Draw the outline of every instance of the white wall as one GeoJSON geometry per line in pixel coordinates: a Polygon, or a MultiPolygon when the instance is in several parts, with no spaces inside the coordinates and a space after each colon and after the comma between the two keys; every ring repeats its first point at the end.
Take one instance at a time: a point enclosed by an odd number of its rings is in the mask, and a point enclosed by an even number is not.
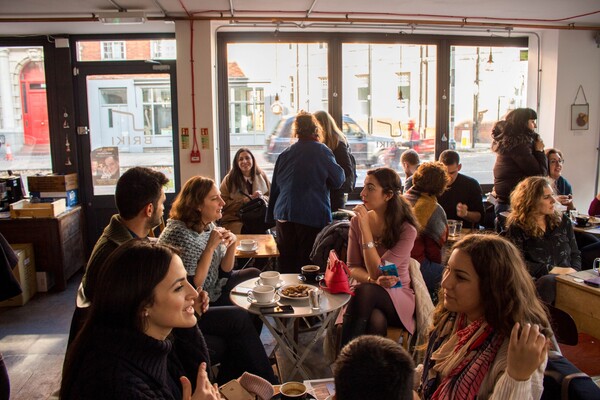
{"type": "MultiPolygon", "coordinates": [[[[600,50],[594,40],[592,31],[547,31],[542,33],[542,84],[540,122],[539,132],[543,137],[546,147],[555,147],[562,151],[565,161],[562,174],[573,186],[575,206],[581,212],[587,212],[589,204],[595,195],[596,175],[599,161],[597,148],[600,140],[600,50]],[[583,86],[590,108],[589,130],[570,130],[571,106],[574,102],[579,84],[583,86]]],[[[581,94],[577,103],[583,102],[581,94]]]]}
{"type": "Polygon", "coordinates": [[[193,26],[194,32],[193,50],[194,68],[194,88],[197,142],[200,148],[201,163],[190,163],[190,156],[193,143],[193,126],[190,41],[190,23],[186,21],[176,22],[177,58],[177,88],[179,124],[178,141],[180,156],[180,175],[182,186],[191,176],[200,175],[215,179],[218,167],[217,154],[218,144],[216,99],[216,76],[214,66],[216,39],[215,28],[210,21],[195,21],[193,26]],[[181,128],[189,128],[189,149],[181,149],[181,128]],[[208,128],[209,148],[202,150],[201,128],[208,128]]]}

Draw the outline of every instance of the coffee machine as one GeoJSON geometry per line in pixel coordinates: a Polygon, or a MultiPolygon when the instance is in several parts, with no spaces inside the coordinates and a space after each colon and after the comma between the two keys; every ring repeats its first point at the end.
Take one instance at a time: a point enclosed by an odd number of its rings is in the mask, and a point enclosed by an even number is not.
{"type": "Polygon", "coordinates": [[[10,170],[9,173],[9,177],[0,177],[0,187],[3,182],[5,187],[0,189],[4,190],[5,195],[0,192],[2,199],[5,196],[9,204],[19,201],[23,199],[24,193],[21,177],[12,175],[10,170]]]}

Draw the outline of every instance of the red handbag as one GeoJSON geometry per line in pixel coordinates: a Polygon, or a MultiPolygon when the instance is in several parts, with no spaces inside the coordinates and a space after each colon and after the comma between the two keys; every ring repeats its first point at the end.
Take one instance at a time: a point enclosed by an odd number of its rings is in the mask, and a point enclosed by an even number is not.
{"type": "Polygon", "coordinates": [[[349,283],[350,272],[345,262],[339,259],[335,250],[331,250],[329,254],[327,266],[323,280],[325,284],[324,288],[333,294],[340,293],[345,293],[354,295],[349,283]]]}

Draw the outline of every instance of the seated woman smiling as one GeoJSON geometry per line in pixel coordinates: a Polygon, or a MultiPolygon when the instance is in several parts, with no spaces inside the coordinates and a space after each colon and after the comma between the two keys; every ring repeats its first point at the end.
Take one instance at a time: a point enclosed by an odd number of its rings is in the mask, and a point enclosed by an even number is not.
{"type": "Polygon", "coordinates": [[[417,373],[421,374],[418,392],[422,399],[540,399],[543,389],[544,368],[547,362],[547,338],[551,333],[543,304],[537,298],[534,287],[518,250],[509,241],[494,235],[481,235],[473,234],[466,237],[455,244],[443,274],[439,296],[440,301],[435,311],[424,364],[417,367],[417,373]]]}
{"type": "Polygon", "coordinates": [[[115,250],[106,261],[97,281],[97,294],[91,307],[89,318],[66,354],[60,393],[60,399],[99,399],[180,399],[211,400],[220,399],[218,388],[210,384],[206,370],[210,358],[202,335],[196,325],[197,318],[194,311],[201,315],[207,305],[196,301],[199,295],[186,279],[186,273],[181,260],[170,247],[135,238],[115,250]],[[190,380],[196,382],[193,396],[190,380]]]}

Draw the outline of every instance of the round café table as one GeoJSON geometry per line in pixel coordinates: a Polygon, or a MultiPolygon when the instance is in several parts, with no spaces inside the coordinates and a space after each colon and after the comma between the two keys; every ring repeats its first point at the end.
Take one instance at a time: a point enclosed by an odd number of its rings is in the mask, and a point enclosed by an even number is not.
{"type": "MultiPolygon", "coordinates": [[[[289,359],[293,366],[289,377],[282,377],[286,382],[297,370],[305,380],[312,379],[303,364],[310,351],[322,334],[334,321],[338,310],[350,300],[350,294],[333,294],[321,289],[320,304],[320,309],[311,309],[308,298],[298,299],[290,299],[282,297],[275,305],[292,305],[293,312],[277,314],[268,314],[264,315],[260,312],[260,308],[248,301],[248,294],[256,284],[258,278],[254,278],[241,283],[231,290],[230,295],[233,304],[259,316],[282,350],[284,355],[289,359]],[[306,333],[314,333],[313,340],[302,350],[294,334],[294,320],[302,317],[318,317],[321,321],[321,325],[318,330],[306,333]]],[[[297,274],[281,274],[281,286],[292,284],[302,284],[315,287],[319,285],[304,283],[297,274]]]]}

